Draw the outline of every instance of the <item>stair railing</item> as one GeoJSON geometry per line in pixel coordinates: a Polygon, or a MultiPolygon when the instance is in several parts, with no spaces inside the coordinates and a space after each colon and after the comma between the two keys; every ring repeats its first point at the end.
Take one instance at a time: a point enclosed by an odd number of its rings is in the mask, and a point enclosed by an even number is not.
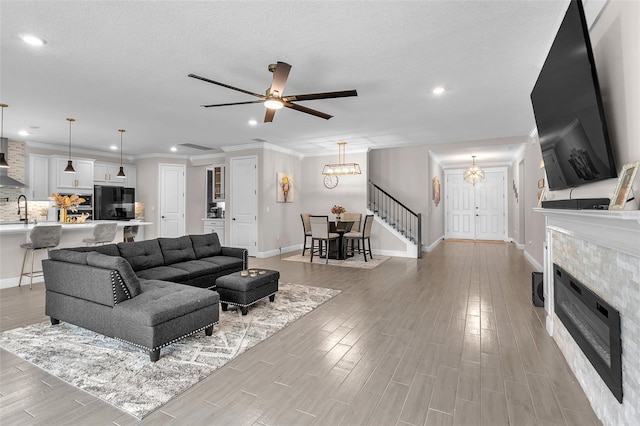
{"type": "Polygon", "coordinates": [[[386,191],[370,180],[368,182],[368,208],[376,215],[395,229],[412,243],[417,245],[417,253],[418,258],[422,258],[422,233],[421,214],[413,211],[386,191]]]}

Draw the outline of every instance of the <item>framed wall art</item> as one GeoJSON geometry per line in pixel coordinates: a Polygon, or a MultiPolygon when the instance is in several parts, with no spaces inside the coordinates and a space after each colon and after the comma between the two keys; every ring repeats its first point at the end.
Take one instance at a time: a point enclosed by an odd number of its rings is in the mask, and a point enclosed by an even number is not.
{"type": "Polygon", "coordinates": [[[438,176],[434,176],[433,181],[433,196],[432,198],[435,205],[437,207],[440,201],[441,197],[441,187],[440,182],[438,176]]]}
{"type": "Polygon", "coordinates": [[[640,161],[624,165],[618,179],[618,183],[610,202],[609,210],[622,210],[628,200],[637,171],[640,166],[640,161]]]}
{"type": "Polygon", "coordinates": [[[285,173],[279,172],[277,175],[277,197],[276,201],[279,203],[292,203],[294,199],[294,191],[293,178],[292,174],[285,173]]]}

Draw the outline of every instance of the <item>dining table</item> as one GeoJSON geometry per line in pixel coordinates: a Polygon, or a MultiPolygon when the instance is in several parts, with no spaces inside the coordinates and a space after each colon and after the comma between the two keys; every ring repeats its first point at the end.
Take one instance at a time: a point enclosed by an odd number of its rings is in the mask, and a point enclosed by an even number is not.
{"type": "Polygon", "coordinates": [[[330,241],[329,246],[329,250],[328,254],[330,259],[345,260],[348,256],[345,243],[344,234],[350,232],[351,229],[354,223],[353,221],[329,221],[329,233],[336,233],[339,235],[339,239],[330,241]]]}

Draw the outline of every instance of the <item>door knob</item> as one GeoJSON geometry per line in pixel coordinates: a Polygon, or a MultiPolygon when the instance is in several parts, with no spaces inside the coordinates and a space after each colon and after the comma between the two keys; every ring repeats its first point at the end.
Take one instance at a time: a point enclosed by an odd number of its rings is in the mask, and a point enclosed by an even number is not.
{"type": "Polygon", "coordinates": [[[233,221],[237,220],[235,219],[237,218],[232,218],[233,221]]]}
{"type": "Polygon", "coordinates": [[[166,216],[161,216],[162,219],[166,218],[164,217],[166,216]]]}

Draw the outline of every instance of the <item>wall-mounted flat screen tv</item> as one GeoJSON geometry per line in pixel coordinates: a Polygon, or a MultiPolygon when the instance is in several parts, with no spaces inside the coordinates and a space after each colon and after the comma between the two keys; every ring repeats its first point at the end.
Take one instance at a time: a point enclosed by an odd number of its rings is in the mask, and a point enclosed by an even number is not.
{"type": "Polygon", "coordinates": [[[544,162],[550,190],[570,188],[604,179],[617,177],[617,173],[607,126],[588,29],[582,4],[579,0],[573,0],[570,4],[531,94],[531,98],[544,162]]]}

